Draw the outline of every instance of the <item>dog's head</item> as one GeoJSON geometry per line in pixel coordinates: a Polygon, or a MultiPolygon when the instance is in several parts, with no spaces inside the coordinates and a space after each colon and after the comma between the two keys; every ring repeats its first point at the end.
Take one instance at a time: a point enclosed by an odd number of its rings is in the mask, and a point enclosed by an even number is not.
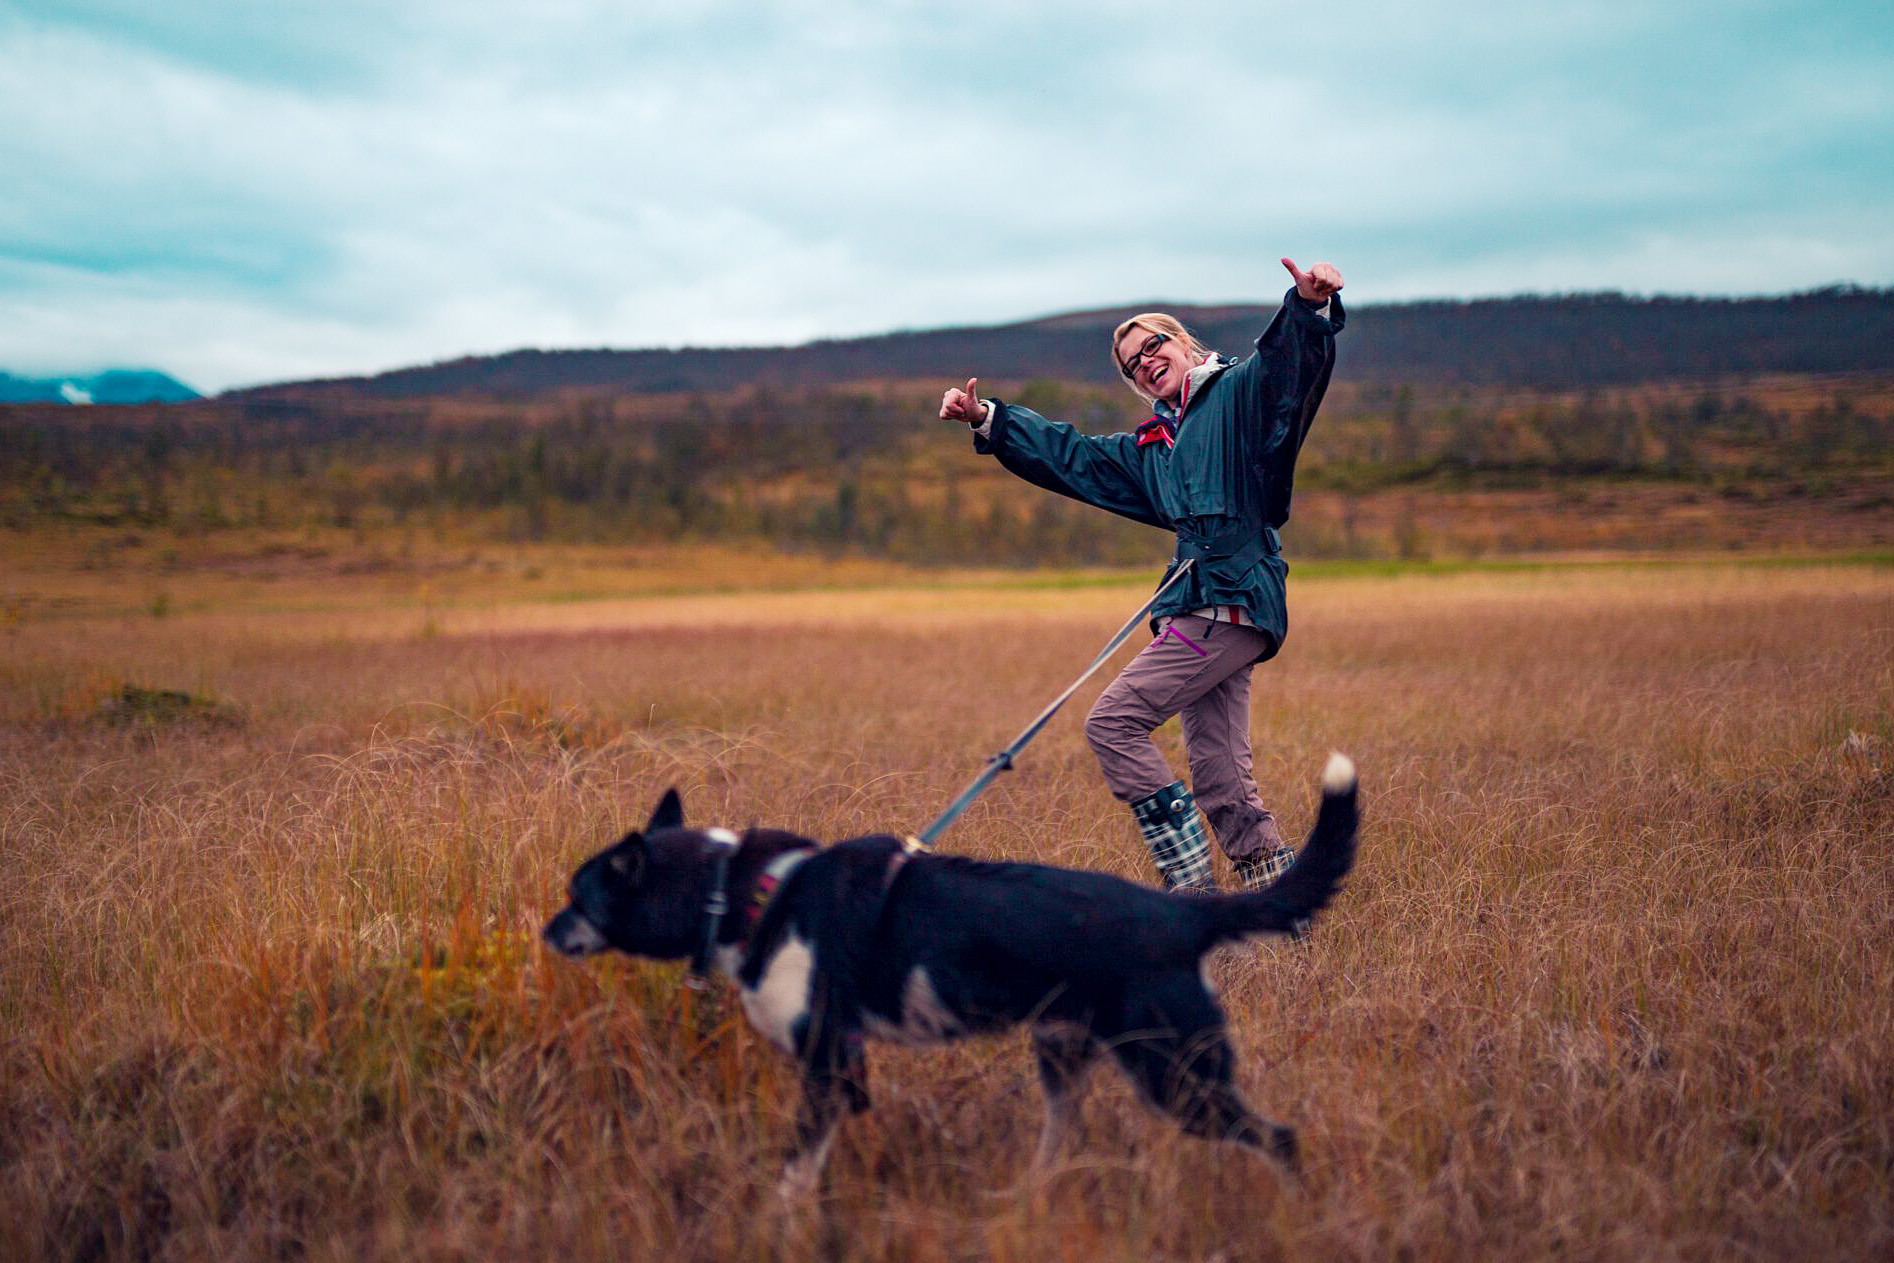
{"type": "Polygon", "coordinates": [[[590,858],[575,873],[568,886],[569,905],[549,922],[542,934],[550,947],[570,957],[584,957],[610,948],[650,958],[671,959],[692,956],[702,935],[705,892],[709,883],[714,847],[711,834],[684,828],[680,796],[674,788],[666,792],[643,831],[633,831],[615,845],[590,858]]]}

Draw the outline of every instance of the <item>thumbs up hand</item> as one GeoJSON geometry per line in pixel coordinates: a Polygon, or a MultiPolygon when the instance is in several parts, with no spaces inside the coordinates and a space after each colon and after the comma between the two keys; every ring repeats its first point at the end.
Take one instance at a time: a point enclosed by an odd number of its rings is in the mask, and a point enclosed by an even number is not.
{"type": "Polygon", "coordinates": [[[977,378],[969,378],[965,388],[950,388],[944,393],[940,414],[941,419],[960,420],[971,426],[979,426],[984,419],[984,411],[977,394],[977,378]]]}
{"type": "Polygon", "coordinates": [[[1280,260],[1295,280],[1298,295],[1311,304],[1320,305],[1343,288],[1342,274],[1331,264],[1325,262],[1314,264],[1306,274],[1289,258],[1285,257],[1280,260]]]}

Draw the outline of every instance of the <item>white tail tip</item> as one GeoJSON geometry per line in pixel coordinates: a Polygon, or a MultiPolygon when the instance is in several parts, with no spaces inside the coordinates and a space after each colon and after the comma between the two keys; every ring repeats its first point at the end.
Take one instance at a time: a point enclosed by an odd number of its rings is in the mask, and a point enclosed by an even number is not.
{"type": "Polygon", "coordinates": [[[1357,784],[1357,769],[1352,759],[1339,752],[1332,752],[1323,772],[1322,782],[1325,793],[1332,795],[1347,793],[1355,789],[1357,784]]]}

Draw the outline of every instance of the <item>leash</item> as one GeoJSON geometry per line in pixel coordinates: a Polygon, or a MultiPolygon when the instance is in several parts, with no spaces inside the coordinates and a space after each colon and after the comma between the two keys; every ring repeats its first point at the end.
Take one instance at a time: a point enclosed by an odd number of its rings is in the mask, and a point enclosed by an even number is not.
{"type": "Polygon", "coordinates": [[[1038,734],[1084,682],[1094,674],[1129,637],[1168,590],[1193,568],[1195,559],[1187,557],[1106,645],[1084,672],[1042,711],[1008,746],[990,759],[983,770],[937,819],[913,840],[921,850],[930,849],[938,838],[985,790],[1000,773],[1013,769],[1015,758],[1038,734]]]}
{"type": "MultiPolygon", "coordinates": [[[[1089,666],[1004,749],[993,757],[975,779],[921,835],[902,838],[883,875],[883,891],[887,890],[910,858],[931,848],[937,838],[970,806],[1001,772],[1013,769],[1015,757],[1031,742],[1072,695],[1119,649],[1162,597],[1194,567],[1194,558],[1186,558],[1102,649],[1089,666]]],[[[730,911],[728,884],[729,863],[741,844],[733,835],[710,838],[714,850],[711,879],[704,907],[704,925],[687,972],[686,985],[694,991],[705,988],[723,921],[730,911]]],[[[800,849],[777,857],[759,878],[751,910],[754,915],[792,870],[810,855],[800,849]]]]}

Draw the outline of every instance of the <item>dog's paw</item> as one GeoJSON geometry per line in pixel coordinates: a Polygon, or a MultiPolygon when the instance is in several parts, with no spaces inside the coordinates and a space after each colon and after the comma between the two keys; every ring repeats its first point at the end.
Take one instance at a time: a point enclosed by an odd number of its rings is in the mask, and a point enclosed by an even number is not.
{"type": "Polygon", "coordinates": [[[786,1208],[794,1210],[805,1210],[815,1204],[819,1190],[821,1174],[821,1165],[805,1159],[796,1159],[787,1165],[776,1183],[775,1194],[777,1201],[786,1208]]]}

